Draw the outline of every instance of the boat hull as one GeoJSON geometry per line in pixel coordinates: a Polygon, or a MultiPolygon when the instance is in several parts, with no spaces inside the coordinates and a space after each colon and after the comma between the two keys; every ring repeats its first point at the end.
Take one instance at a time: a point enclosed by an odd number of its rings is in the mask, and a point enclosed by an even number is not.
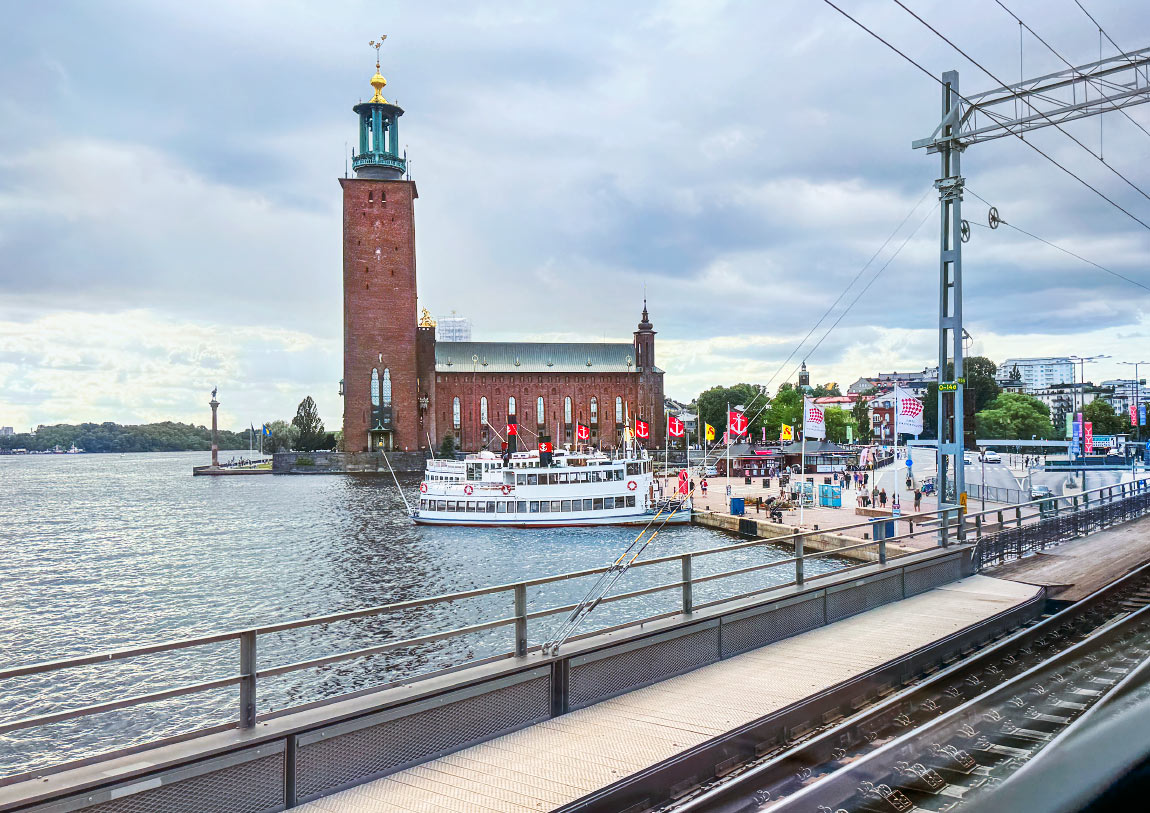
{"type": "Polygon", "coordinates": [[[597,517],[523,519],[505,520],[492,519],[488,520],[475,517],[430,517],[421,515],[412,518],[416,525],[462,526],[469,527],[542,528],[591,526],[644,526],[648,524],[688,524],[691,520],[690,511],[680,511],[669,516],[665,514],[658,516],[648,513],[629,515],[597,517]]]}

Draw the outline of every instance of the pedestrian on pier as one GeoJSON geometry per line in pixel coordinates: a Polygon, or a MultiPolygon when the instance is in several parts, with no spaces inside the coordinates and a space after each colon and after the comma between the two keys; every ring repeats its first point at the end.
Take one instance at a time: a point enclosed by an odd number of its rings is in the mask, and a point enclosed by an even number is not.
{"type": "Polygon", "coordinates": [[[922,492],[920,487],[916,487],[914,491],[914,511],[919,513],[921,506],[922,492]]]}
{"type": "Polygon", "coordinates": [[[888,496],[885,488],[880,490],[879,495],[880,507],[885,508],[887,504],[887,500],[888,496]]]}
{"type": "Polygon", "coordinates": [[[705,477],[701,481],[701,491],[704,498],[707,494],[708,483],[705,477]]]}

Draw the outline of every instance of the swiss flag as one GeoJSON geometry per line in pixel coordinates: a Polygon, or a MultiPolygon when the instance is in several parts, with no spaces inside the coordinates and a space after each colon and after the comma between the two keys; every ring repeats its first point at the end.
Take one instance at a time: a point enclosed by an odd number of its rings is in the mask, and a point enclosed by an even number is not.
{"type": "Polygon", "coordinates": [[[636,436],[641,439],[649,439],[649,423],[641,420],[636,420],[636,436]]]}
{"type": "Polygon", "coordinates": [[[589,439],[589,427],[581,424],[576,424],[576,439],[583,441],[589,439]]]}
{"type": "Polygon", "coordinates": [[[749,422],[744,413],[737,410],[731,410],[729,413],[729,430],[732,435],[739,436],[746,435],[749,427],[749,422]]]}
{"type": "Polygon", "coordinates": [[[683,421],[674,416],[669,416],[668,421],[668,431],[671,437],[682,437],[685,429],[683,421]]]}

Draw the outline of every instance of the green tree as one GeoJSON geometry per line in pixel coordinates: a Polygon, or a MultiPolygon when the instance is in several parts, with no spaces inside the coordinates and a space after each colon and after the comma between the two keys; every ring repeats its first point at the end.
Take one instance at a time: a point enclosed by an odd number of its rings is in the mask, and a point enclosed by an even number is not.
{"type": "Polygon", "coordinates": [[[866,442],[871,440],[872,434],[869,411],[868,402],[864,397],[860,397],[853,406],[851,411],[856,428],[856,437],[859,442],[866,442]]]}
{"type": "Polygon", "coordinates": [[[768,440],[777,440],[780,434],[781,426],[785,424],[795,427],[796,435],[800,427],[802,412],[803,396],[799,391],[788,384],[785,388],[781,387],[770,405],[770,409],[765,411],[763,415],[763,424],[766,428],[768,440]]]}
{"type": "MultiPolygon", "coordinates": [[[[1001,390],[996,380],[997,366],[994,362],[983,356],[973,356],[964,360],[964,397],[965,423],[968,437],[964,439],[972,445],[973,441],[971,434],[974,428],[976,413],[986,408],[997,397],[1001,390]]],[[[938,398],[938,390],[936,381],[929,384],[924,399],[924,429],[922,437],[937,438],[938,434],[937,420],[938,398]]],[[[945,378],[948,382],[954,378],[954,363],[948,363],[945,378]]]]}
{"type": "Polygon", "coordinates": [[[732,409],[739,405],[747,406],[747,416],[750,420],[749,435],[755,436],[766,423],[770,410],[762,409],[767,400],[761,393],[761,387],[754,385],[741,383],[730,387],[716,386],[701,393],[697,399],[698,414],[701,421],[713,426],[716,431],[716,440],[720,439],[727,426],[727,409],[729,405],[732,409]]]}
{"type": "Polygon", "coordinates": [[[1011,382],[1020,382],[1022,379],[1022,375],[1016,363],[1012,369],[1008,377],[1011,382]]]}
{"type": "Polygon", "coordinates": [[[275,420],[264,424],[270,434],[263,439],[263,453],[270,453],[291,451],[297,448],[298,435],[299,431],[295,425],[282,420],[275,420]]]}
{"type": "Polygon", "coordinates": [[[824,410],[827,439],[836,443],[846,443],[847,427],[851,426],[855,437],[859,437],[859,427],[852,412],[835,407],[831,407],[824,410]]]}
{"type": "Polygon", "coordinates": [[[1049,407],[1038,399],[1024,394],[1005,392],[999,395],[987,408],[978,412],[975,417],[978,435],[984,437],[1011,439],[1030,439],[1033,435],[1040,439],[1051,439],[1057,433],[1050,420],[1049,407]]]}
{"type": "Polygon", "coordinates": [[[443,438],[440,449],[440,456],[444,458],[453,458],[455,454],[455,439],[452,433],[448,431],[443,438]]]}
{"type": "Polygon", "coordinates": [[[1105,435],[1116,434],[1130,431],[1130,424],[1128,415],[1118,415],[1110,404],[1102,399],[1096,398],[1083,409],[1083,420],[1092,423],[1092,433],[1105,435]]]}
{"type": "Polygon", "coordinates": [[[296,415],[292,420],[292,425],[297,431],[295,448],[300,451],[314,451],[324,447],[326,432],[315,403],[311,396],[307,396],[299,404],[296,415]]]}
{"type": "Polygon", "coordinates": [[[828,382],[814,387],[812,393],[812,397],[840,397],[842,394],[836,382],[828,382]]]}

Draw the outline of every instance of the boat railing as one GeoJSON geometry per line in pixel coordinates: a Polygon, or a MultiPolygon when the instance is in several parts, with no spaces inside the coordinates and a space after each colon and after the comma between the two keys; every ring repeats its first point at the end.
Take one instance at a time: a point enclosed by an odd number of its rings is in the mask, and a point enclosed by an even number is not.
{"type": "MultiPolygon", "coordinates": [[[[0,720],[0,735],[229,687],[238,687],[237,728],[252,728],[260,717],[257,707],[257,684],[261,680],[503,628],[510,628],[509,649],[483,658],[483,662],[526,655],[541,648],[528,639],[529,623],[573,612],[579,605],[566,603],[531,609],[528,599],[539,587],[612,572],[619,564],[604,566],[312,617],[0,668],[0,691],[7,691],[3,682],[31,675],[52,675],[39,683],[44,696],[22,699],[21,709],[50,709],[19,718],[0,720]],[[125,662],[145,656],[230,642],[237,643],[237,671],[228,676],[62,709],[50,698],[58,673],[86,666],[125,662]],[[487,596],[503,597],[508,603],[488,618],[465,625],[378,641],[369,646],[276,665],[260,665],[256,657],[261,636],[349,621],[390,615],[487,596]]],[[[639,625],[762,594],[781,587],[803,585],[856,569],[921,552],[901,545],[909,540],[936,537],[963,543],[969,534],[983,544],[984,525],[997,516],[997,528],[1013,524],[1041,529],[1078,517],[1094,523],[1083,533],[1150,513],[1150,479],[1086,490],[1074,496],[1045,499],[968,513],[959,506],[944,506],[940,510],[879,519],[910,521],[911,531],[811,553],[805,550],[804,539],[874,526],[872,519],[820,530],[799,530],[780,537],[758,538],[710,548],[641,559],[628,565],[635,569],[671,564],[678,574],[672,580],[608,595],[599,602],[604,605],[666,592],[679,593],[679,606],[668,612],[641,614],[574,636],[571,640],[639,625]],[[699,573],[694,566],[710,557],[775,546],[781,543],[793,546],[795,556],[745,563],[719,572],[699,573]],[[700,585],[778,569],[788,573],[781,579],[766,579],[749,586],[743,583],[703,602],[695,602],[694,591],[700,585]],[[834,563],[817,574],[806,574],[809,563],[818,559],[834,563]]],[[[276,710],[275,717],[304,705],[299,704],[276,710]]],[[[470,655],[447,670],[475,662],[470,655]]],[[[430,675],[402,675],[405,682],[430,675]]],[[[382,636],[394,628],[391,624],[379,628],[382,636]]]]}

